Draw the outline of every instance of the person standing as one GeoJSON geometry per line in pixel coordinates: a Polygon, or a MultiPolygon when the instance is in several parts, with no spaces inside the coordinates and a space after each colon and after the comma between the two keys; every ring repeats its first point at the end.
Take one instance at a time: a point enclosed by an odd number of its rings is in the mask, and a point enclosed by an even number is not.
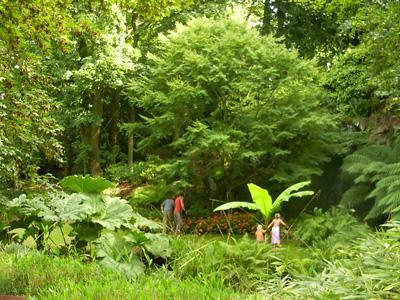
{"type": "Polygon", "coordinates": [[[268,225],[268,229],[272,227],[271,232],[271,243],[275,246],[279,246],[280,244],[280,225],[282,225],[286,227],[287,228],[288,227],[285,223],[281,218],[279,213],[276,213],[274,218],[270,224],[268,225]]]}
{"type": "Polygon", "coordinates": [[[172,231],[173,227],[173,226],[172,222],[173,218],[174,207],[175,205],[173,200],[168,198],[163,201],[161,205],[161,211],[163,214],[163,229],[165,233],[169,231],[172,231]]]}
{"type": "Polygon", "coordinates": [[[180,234],[181,230],[182,222],[182,213],[185,209],[184,202],[184,198],[182,194],[180,194],[175,198],[174,207],[174,214],[176,225],[175,234],[180,234]]]}

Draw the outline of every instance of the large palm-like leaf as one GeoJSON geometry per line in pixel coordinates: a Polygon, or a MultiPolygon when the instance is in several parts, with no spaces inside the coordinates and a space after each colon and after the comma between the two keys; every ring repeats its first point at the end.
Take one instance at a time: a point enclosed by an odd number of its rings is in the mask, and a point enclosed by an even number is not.
{"type": "Polygon", "coordinates": [[[302,197],[312,195],[315,193],[312,191],[304,191],[296,192],[300,189],[312,183],[310,182],[312,181],[303,181],[305,182],[300,182],[291,186],[286,189],[277,197],[272,206],[272,212],[278,211],[283,202],[287,202],[290,198],[295,197],[302,197]]]}
{"type": "Polygon", "coordinates": [[[293,197],[302,197],[311,195],[315,192],[311,191],[297,191],[300,189],[310,184],[310,181],[305,181],[293,185],[289,187],[281,193],[272,204],[272,199],[267,190],[260,187],[254,184],[247,184],[252,197],[254,203],[246,202],[231,202],[221,205],[214,209],[214,211],[217,211],[238,208],[246,208],[254,210],[259,210],[267,220],[271,214],[279,209],[282,203],[288,200],[293,197]]]}
{"type": "Polygon", "coordinates": [[[252,184],[248,184],[248,188],[251,194],[253,201],[257,206],[262,214],[263,214],[265,218],[268,218],[270,214],[272,205],[272,199],[267,190],[260,187],[256,185],[251,183],[252,184]]]}
{"type": "Polygon", "coordinates": [[[215,211],[219,211],[231,209],[240,208],[247,208],[253,210],[259,210],[258,206],[254,203],[239,201],[235,201],[233,202],[229,202],[219,206],[213,210],[215,211]]]}

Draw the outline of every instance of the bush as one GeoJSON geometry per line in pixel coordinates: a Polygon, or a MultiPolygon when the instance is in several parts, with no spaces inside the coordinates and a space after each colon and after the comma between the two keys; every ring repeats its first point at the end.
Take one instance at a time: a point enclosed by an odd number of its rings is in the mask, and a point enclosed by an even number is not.
{"type": "Polygon", "coordinates": [[[303,242],[314,247],[327,248],[337,247],[341,243],[346,243],[360,237],[364,233],[370,232],[367,224],[361,223],[345,209],[340,207],[333,207],[324,213],[321,208],[315,208],[313,215],[306,214],[301,217],[299,222],[294,229],[294,237],[303,242]]]}
{"type": "Polygon", "coordinates": [[[150,163],[146,162],[137,162],[132,165],[132,170],[129,170],[128,164],[121,163],[113,164],[108,167],[105,171],[105,177],[114,182],[128,181],[133,184],[137,184],[137,185],[146,183],[150,181],[154,176],[154,167],[150,161],[150,163]]]}

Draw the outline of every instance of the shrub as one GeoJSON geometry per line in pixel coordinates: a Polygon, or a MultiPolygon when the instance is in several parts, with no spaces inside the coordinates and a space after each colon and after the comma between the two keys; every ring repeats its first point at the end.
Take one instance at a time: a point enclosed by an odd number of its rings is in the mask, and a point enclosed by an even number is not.
{"type": "Polygon", "coordinates": [[[63,179],[59,184],[75,193],[54,192],[30,196],[22,195],[7,203],[8,211],[13,217],[12,221],[8,224],[8,234],[14,241],[19,242],[26,246],[55,254],[73,254],[78,253],[87,255],[91,259],[99,259],[104,266],[120,271],[128,276],[133,277],[144,272],[145,266],[143,262],[150,260],[149,255],[165,258],[169,256],[169,239],[161,234],[147,231],[160,231],[162,227],[158,224],[145,218],[133,211],[131,206],[125,200],[102,193],[105,189],[113,186],[111,182],[99,177],[95,178],[78,176],[70,176],[63,179]]]}
{"type": "Polygon", "coordinates": [[[228,233],[237,234],[251,233],[255,232],[257,224],[260,222],[256,217],[256,213],[240,212],[235,211],[231,213],[215,213],[207,217],[196,217],[184,218],[182,228],[184,232],[189,233],[201,234],[212,233],[220,233],[224,234],[228,233]]]}
{"type": "Polygon", "coordinates": [[[133,184],[143,184],[149,182],[154,176],[154,172],[155,166],[150,162],[136,162],[132,165],[132,169],[130,170],[127,164],[121,163],[113,164],[108,167],[105,171],[105,177],[114,182],[127,181],[133,184]]]}
{"type": "Polygon", "coordinates": [[[321,208],[315,208],[313,215],[306,214],[301,217],[299,222],[294,229],[294,237],[310,246],[325,248],[337,247],[341,243],[345,243],[360,237],[364,233],[369,232],[368,227],[365,223],[361,223],[345,209],[340,207],[333,207],[324,213],[321,208]]]}

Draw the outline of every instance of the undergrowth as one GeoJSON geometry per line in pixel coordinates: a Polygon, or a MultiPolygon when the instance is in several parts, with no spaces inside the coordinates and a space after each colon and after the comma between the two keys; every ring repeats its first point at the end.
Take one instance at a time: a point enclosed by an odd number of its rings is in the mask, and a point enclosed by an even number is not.
{"type": "Polygon", "coordinates": [[[230,288],[222,286],[217,283],[206,286],[194,278],[181,279],[176,277],[172,272],[162,268],[152,273],[145,274],[134,280],[130,280],[121,273],[102,268],[100,265],[94,263],[88,264],[80,262],[78,259],[70,258],[51,257],[34,252],[22,255],[12,254],[0,254],[0,294],[17,295],[28,295],[33,299],[188,299],[195,295],[197,299],[240,299],[240,295],[230,288]]]}
{"type": "Polygon", "coordinates": [[[324,213],[318,211],[313,222],[306,216],[296,226],[308,226],[303,236],[294,234],[291,240],[285,242],[282,247],[274,248],[270,245],[256,243],[253,236],[229,237],[218,235],[205,235],[201,236],[185,235],[172,239],[172,257],[163,266],[153,267],[144,274],[135,279],[129,279],[122,274],[112,270],[107,270],[95,263],[83,263],[77,258],[50,257],[33,251],[22,254],[11,254],[3,252],[0,256],[0,294],[28,295],[38,299],[292,299],[400,299],[400,223],[393,222],[385,225],[385,229],[374,233],[362,225],[354,222],[351,215],[344,215],[337,210],[324,213]],[[321,231],[320,226],[323,218],[329,219],[330,225],[326,222],[327,231],[321,231]],[[307,239],[313,230],[316,237],[307,239]],[[341,233],[347,229],[348,235],[341,233]]]}

